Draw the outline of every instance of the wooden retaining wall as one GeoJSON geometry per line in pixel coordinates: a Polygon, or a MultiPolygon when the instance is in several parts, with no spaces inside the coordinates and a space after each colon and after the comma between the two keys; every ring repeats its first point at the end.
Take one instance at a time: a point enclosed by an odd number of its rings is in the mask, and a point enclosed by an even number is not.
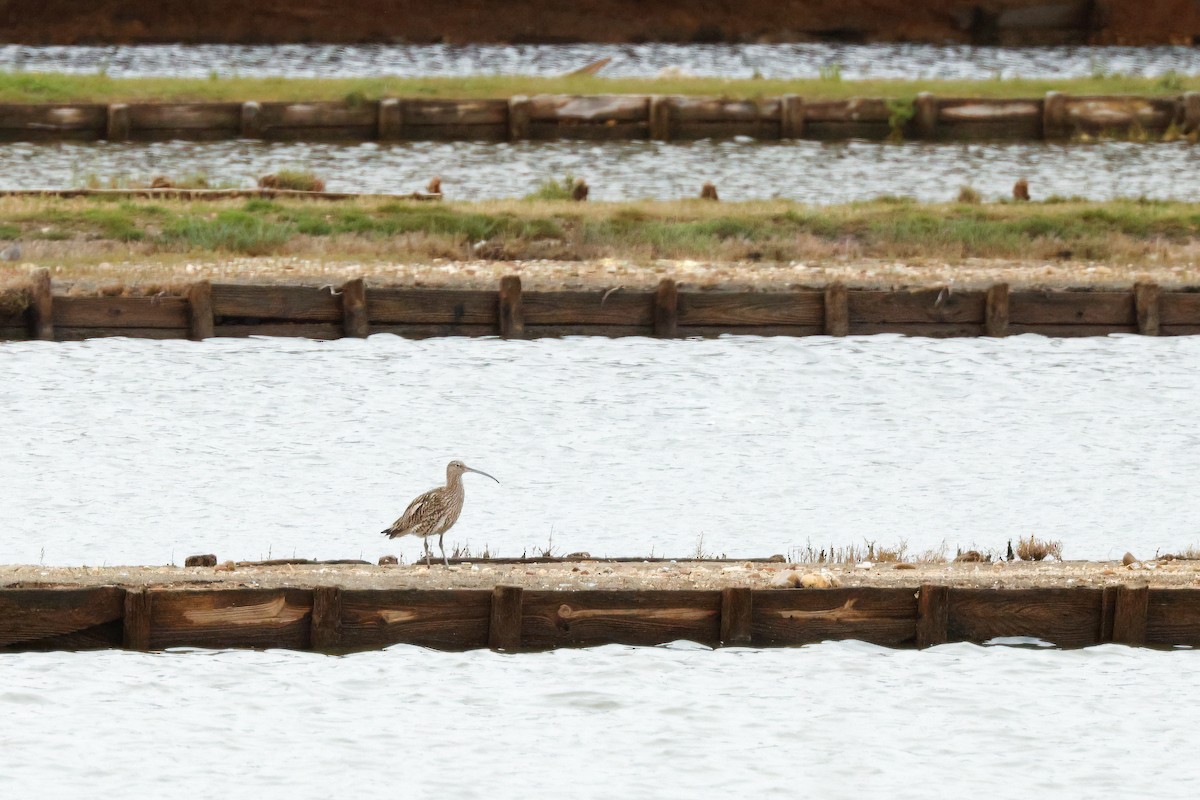
{"type": "Polygon", "coordinates": [[[913,102],[866,98],[808,101],[797,95],[751,100],[674,96],[610,95],[583,96],[545,95],[489,100],[443,100],[389,97],[378,101],[289,103],[275,102],[143,104],[0,104],[0,141],[126,141],[255,139],[359,141],[448,140],[508,141],[566,139],[631,140],[681,140],[746,136],[762,139],[880,139],[897,134],[917,140],[1067,140],[1079,134],[1159,137],[1171,127],[1183,134],[1200,131],[1200,91],[1161,97],[1117,96],[1071,96],[1052,91],[1042,98],[1016,99],[940,98],[924,92],[913,102]]]}
{"type": "Polygon", "coordinates": [[[932,337],[999,336],[1027,333],[1066,337],[1130,333],[1149,335],[1191,335],[1200,333],[1200,291],[1163,291],[1153,284],[1139,284],[1131,291],[1012,291],[1001,283],[986,290],[960,291],[946,288],[915,291],[861,290],[835,285],[823,289],[771,292],[699,292],[682,290],[672,279],[664,279],[655,291],[523,291],[519,276],[503,277],[498,291],[403,288],[368,288],[360,278],[336,287],[196,283],[184,297],[69,296],[52,294],[48,272],[38,272],[29,306],[21,312],[0,312],[0,340],[36,339],[66,341],[112,336],[170,339],[266,335],[330,339],[391,333],[410,338],[498,335],[515,339],[574,335],[688,337],[733,334],[802,336],[892,333],[932,337]]]}
{"type": "Polygon", "coordinates": [[[501,585],[492,590],[352,590],[335,587],[264,589],[126,589],[118,587],[0,589],[0,652],[108,648],[157,650],[174,647],[265,647],[336,652],[377,648],[400,643],[454,650],[485,648],[512,651],[611,644],[652,645],[683,639],[713,646],[794,646],[829,640],[855,639],[890,647],[926,647],[952,641],[985,642],[996,637],[1030,636],[1068,648],[1105,643],[1163,646],[1200,646],[1200,589],[1102,588],[971,589],[926,585],[914,588],[870,588],[811,590],[701,590],[537,591],[501,585]]]}

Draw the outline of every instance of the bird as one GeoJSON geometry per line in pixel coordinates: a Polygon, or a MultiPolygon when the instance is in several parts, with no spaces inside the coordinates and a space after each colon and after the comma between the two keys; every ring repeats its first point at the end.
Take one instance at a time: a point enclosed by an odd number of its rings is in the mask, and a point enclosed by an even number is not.
{"type": "Polygon", "coordinates": [[[571,199],[578,202],[587,201],[589,193],[589,187],[585,180],[581,177],[576,177],[572,186],[571,199]]]}
{"type": "Polygon", "coordinates": [[[1022,177],[1013,185],[1013,196],[1016,201],[1030,201],[1029,186],[1028,181],[1022,177]]]}
{"type": "Polygon", "coordinates": [[[454,525],[461,513],[464,500],[462,476],[466,471],[483,475],[499,483],[495,477],[485,472],[466,466],[462,461],[453,460],[446,467],[446,486],[436,488],[422,494],[411,502],[401,517],[381,533],[393,539],[407,535],[414,535],[423,538],[426,564],[430,565],[431,555],[428,538],[437,534],[444,563],[449,566],[443,543],[443,534],[454,525]]]}
{"type": "Polygon", "coordinates": [[[719,200],[717,189],[715,185],[711,182],[705,182],[702,187],[700,197],[702,199],[715,201],[719,200]]]}

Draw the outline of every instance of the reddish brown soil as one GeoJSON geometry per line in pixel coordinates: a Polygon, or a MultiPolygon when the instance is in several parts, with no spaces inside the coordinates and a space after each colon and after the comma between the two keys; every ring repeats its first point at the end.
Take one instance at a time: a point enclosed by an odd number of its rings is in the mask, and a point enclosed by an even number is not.
{"type": "Polygon", "coordinates": [[[659,0],[649,6],[642,0],[460,0],[451,3],[422,0],[103,0],[0,0],[0,41],[55,44],[169,42],[273,43],[294,42],[475,42],[798,41],[816,39],[848,41],[971,41],[996,44],[1092,42],[1141,44],[1173,42],[1190,44],[1200,33],[1200,5],[1193,0],[819,0],[659,0]]]}

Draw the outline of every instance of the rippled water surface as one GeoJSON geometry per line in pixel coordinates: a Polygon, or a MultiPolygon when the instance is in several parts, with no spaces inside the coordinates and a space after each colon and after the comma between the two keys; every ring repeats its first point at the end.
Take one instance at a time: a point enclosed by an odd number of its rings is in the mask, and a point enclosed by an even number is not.
{"type": "Polygon", "coordinates": [[[484,652],[448,654],[403,647],[339,658],[292,652],[203,652],[155,655],[121,652],[0,655],[0,790],[13,797],[102,797],[307,798],[329,797],[580,798],[815,797],[839,799],[966,797],[1000,798],[1193,797],[1200,770],[1191,755],[1200,745],[1200,706],[1180,701],[1193,692],[1197,653],[1136,650],[1110,645],[1079,651],[1048,651],[956,644],[922,652],[890,651],[855,643],[828,643],[795,650],[703,650],[685,645],[647,649],[616,647],[513,656],[484,652]]]}
{"type": "Polygon", "coordinates": [[[665,70],[700,76],[748,78],[757,74],[767,77],[815,77],[837,65],[842,78],[918,78],[1084,77],[1099,73],[1118,73],[1146,76],[1200,72],[1200,49],[1187,47],[1033,47],[1013,48],[903,44],[850,45],[809,43],[805,44],[674,45],[670,44],[615,45],[603,44],[535,45],[220,45],[62,46],[51,47],[10,45],[0,47],[0,69],[26,71],[104,72],[113,77],[156,76],[287,76],[291,77],[456,76],[478,74],[558,75],[605,57],[614,59],[600,74],[611,77],[656,76],[665,70]]]}
{"type": "Polygon", "coordinates": [[[1036,199],[1058,194],[1099,200],[1120,197],[1192,199],[1200,194],[1200,149],[1183,144],[1098,143],[1084,146],[1035,143],[1003,144],[893,144],[858,141],[825,144],[809,141],[759,143],[746,139],[733,141],[591,143],[575,141],[544,143],[480,143],[338,144],[252,142],[124,144],[17,144],[0,146],[0,188],[75,187],[96,179],[147,183],[155,175],[185,176],[200,170],[216,183],[250,187],[259,175],[289,167],[305,167],[325,177],[329,190],[393,193],[422,190],[432,175],[439,174],[448,197],[466,199],[520,197],[534,190],[541,181],[568,173],[586,177],[596,200],[692,197],[706,179],[716,183],[723,199],[738,200],[784,197],[811,203],[837,203],[894,193],[932,202],[954,199],[960,186],[972,185],[988,198],[1008,197],[1016,177],[1026,176],[1036,199]]]}
{"type": "Polygon", "coordinates": [[[0,346],[1,440],[0,563],[163,564],[203,551],[225,558],[417,556],[419,540],[386,541],[379,534],[416,494],[443,481],[445,463],[455,457],[497,476],[502,485],[468,475],[466,511],[446,540],[513,556],[553,540],[555,551],[615,555],[690,555],[700,540],[711,554],[770,555],[806,545],[907,541],[912,550],[958,545],[1003,548],[1007,539],[1029,534],[1062,539],[1071,559],[1178,550],[1200,541],[1200,508],[1193,501],[1200,460],[1195,404],[1200,391],[1200,337],[1049,339],[1028,335],[1006,339],[934,340],[893,336],[800,339],[743,337],[686,341],[583,338],[521,342],[451,338],[411,341],[380,334],[367,340],[313,341],[294,339],[179,341],[94,340],[78,344],[16,343],[0,346]]]}

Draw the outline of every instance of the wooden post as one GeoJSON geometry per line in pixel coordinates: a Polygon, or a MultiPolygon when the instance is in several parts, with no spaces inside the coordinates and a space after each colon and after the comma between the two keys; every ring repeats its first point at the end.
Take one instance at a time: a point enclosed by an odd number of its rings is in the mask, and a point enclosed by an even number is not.
{"type": "Polygon", "coordinates": [[[262,133],[260,116],[261,106],[257,101],[247,101],[242,104],[240,119],[240,135],[242,139],[261,138],[262,133]]]}
{"type": "Polygon", "coordinates": [[[948,642],[948,587],[922,584],[918,593],[918,614],[916,636],[918,648],[927,648],[948,642]]]}
{"type": "Polygon", "coordinates": [[[53,305],[50,274],[47,269],[43,268],[36,271],[33,276],[33,284],[31,288],[31,301],[28,310],[28,320],[30,335],[32,339],[53,341],[55,337],[53,318],[53,305]]]}
{"type": "Polygon", "coordinates": [[[530,100],[527,96],[518,95],[510,98],[508,104],[508,123],[509,141],[527,140],[530,135],[530,100]]]}
{"type": "Polygon", "coordinates": [[[130,137],[130,118],[128,104],[110,104],[107,108],[106,140],[110,142],[120,142],[127,141],[130,137]]]}
{"type": "Polygon", "coordinates": [[[523,588],[514,586],[496,586],[493,590],[491,604],[488,644],[490,649],[512,652],[519,651],[521,643],[523,588]]]}
{"type": "Polygon", "coordinates": [[[1066,138],[1068,134],[1066,111],[1066,95],[1056,91],[1049,91],[1045,96],[1043,106],[1042,130],[1044,139],[1049,140],[1066,138]]]}
{"type": "Polygon", "coordinates": [[[1102,589],[1101,598],[1101,614],[1099,628],[1097,635],[1097,643],[1111,643],[1113,639],[1113,632],[1118,586],[1107,586],[1102,589]]]}
{"type": "Polygon", "coordinates": [[[803,137],[805,130],[805,114],[804,99],[796,95],[784,95],[780,102],[781,126],[781,139],[799,139],[803,137]]]}
{"type": "Polygon", "coordinates": [[[1130,645],[1143,645],[1146,641],[1146,632],[1149,590],[1148,586],[1136,587],[1120,586],[1117,591],[1113,622],[1112,642],[1130,645]]]}
{"type": "Polygon", "coordinates": [[[653,324],[653,333],[656,338],[676,338],[678,329],[678,285],[673,279],[663,278],[657,288],[654,301],[653,324]]]}
{"type": "Polygon", "coordinates": [[[938,108],[935,96],[928,92],[919,92],[916,97],[914,104],[916,129],[919,138],[929,140],[934,139],[936,135],[938,108]]]}
{"type": "Polygon", "coordinates": [[[343,320],[343,333],[345,337],[360,338],[366,338],[369,334],[369,323],[366,305],[365,285],[362,277],[345,282],[341,289],[343,320]]]}
{"type": "Polygon", "coordinates": [[[648,126],[650,139],[657,141],[669,141],[671,137],[671,109],[669,98],[661,96],[650,96],[648,104],[648,126]]]}
{"type": "Polygon", "coordinates": [[[1150,336],[1158,336],[1160,332],[1160,305],[1161,291],[1159,285],[1148,283],[1136,283],[1134,289],[1136,315],[1139,334],[1150,336]]]}
{"type": "Polygon", "coordinates": [[[400,139],[403,126],[403,110],[400,99],[395,98],[383,98],[378,103],[377,126],[377,138],[382,141],[394,141],[400,139]]]}
{"type": "Polygon", "coordinates": [[[824,331],[826,335],[840,337],[848,335],[849,329],[848,294],[844,285],[837,283],[826,288],[824,295],[824,331]]]}
{"type": "Polygon", "coordinates": [[[124,603],[123,632],[123,647],[129,650],[148,651],[150,644],[151,595],[145,588],[126,589],[124,603]]]}
{"type": "Polygon", "coordinates": [[[312,650],[323,651],[335,649],[341,645],[341,588],[334,586],[320,586],[313,589],[313,605],[310,624],[310,635],[312,650]]]}
{"type": "Polygon", "coordinates": [[[987,289],[984,326],[986,336],[999,338],[1006,336],[1009,323],[1009,284],[995,284],[987,289]]]}
{"type": "Polygon", "coordinates": [[[203,340],[214,336],[214,320],[211,283],[207,279],[190,285],[188,296],[189,304],[189,338],[195,341],[203,340]]]}
{"type": "Polygon", "coordinates": [[[752,637],[753,597],[751,589],[743,587],[730,587],[722,590],[722,598],[720,622],[720,643],[725,646],[752,645],[752,637]]]}
{"type": "Polygon", "coordinates": [[[1200,92],[1194,91],[1184,92],[1182,99],[1182,124],[1184,133],[1191,133],[1196,131],[1200,131],[1200,92]]]}
{"type": "Polygon", "coordinates": [[[502,338],[511,339],[524,338],[524,332],[521,280],[519,276],[509,275],[501,278],[499,292],[499,331],[502,338]]]}

